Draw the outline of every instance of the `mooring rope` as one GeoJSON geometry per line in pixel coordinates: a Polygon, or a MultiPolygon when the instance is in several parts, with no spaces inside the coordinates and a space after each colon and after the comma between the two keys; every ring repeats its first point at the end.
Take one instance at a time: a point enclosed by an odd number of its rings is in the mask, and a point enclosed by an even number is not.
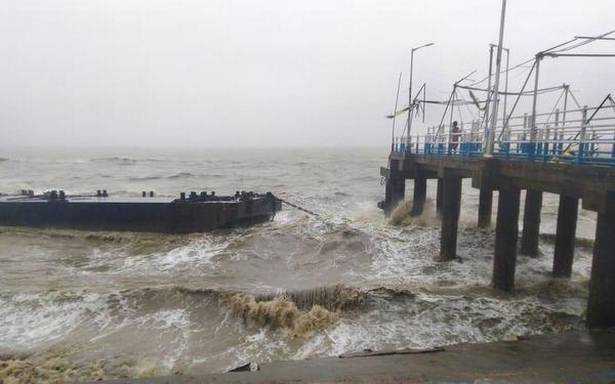
{"type": "Polygon", "coordinates": [[[275,197],[283,203],[294,208],[307,213],[314,216],[319,217],[320,217],[320,215],[312,211],[305,208],[299,206],[283,199],[278,197],[275,197]]]}

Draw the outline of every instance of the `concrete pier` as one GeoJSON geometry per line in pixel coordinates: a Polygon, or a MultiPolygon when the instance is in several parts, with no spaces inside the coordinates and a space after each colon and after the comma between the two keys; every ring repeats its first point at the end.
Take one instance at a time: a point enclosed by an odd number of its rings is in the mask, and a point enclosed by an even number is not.
{"type": "Polygon", "coordinates": [[[443,184],[442,179],[438,178],[437,180],[436,201],[436,213],[439,217],[441,215],[443,196],[443,184]]]}
{"type": "Polygon", "coordinates": [[[384,208],[386,215],[390,214],[405,197],[405,178],[402,174],[400,168],[400,162],[397,160],[390,160],[390,169],[385,188],[385,195],[384,208]]]}
{"type": "Polygon", "coordinates": [[[612,327],[615,323],[615,216],[612,211],[598,214],[591,275],[589,296],[587,312],[587,324],[590,328],[599,327],[612,327]]]}
{"type": "Polygon", "coordinates": [[[491,225],[492,209],[493,191],[490,189],[485,187],[480,189],[479,198],[478,221],[478,228],[490,228],[491,225]]]}
{"type": "Polygon", "coordinates": [[[492,282],[494,287],[505,291],[509,291],[513,289],[516,264],[517,250],[518,225],[520,198],[520,190],[512,188],[510,189],[500,189],[499,193],[496,229],[495,249],[492,282]]]}
{"type": "Polygon", "coordinates": [[[578,198],[560,195],[557,221],[557,225],[554,254],[553,269],[553,273],[554,277],[571,277],[572,269],[574,255],[576,234],[576,227],[578,212],[578,198]]]}
{"type": "Polygon", "coordinates": [[[523,228],[521,242],[520,253],[529,256],[534,257],[538,256],[538,245],[541,216],[542,201],[543,193],[537,190],[529,189],[526,192],[524,209],[523,228]]]}
{"type": "Polygon", "coordinates": [[[390,168],[381,168],[381,176],[387,177],[387,199],[403,198],[404,184],[400,180],[417,179],[416,198],[418,208],[423,202],[423,179],[438,179],[437,207],[441,207],[441,232],[439,260],[446,261],[457,257],[457,235],[461,195],[462,178],[471,178],[473,188],[480,189],[479,212],[479,226],[488,227],[490,222],[493,191],[499,191],[496,231],[496,241],[492,281],[495,288],[507,291],[513,290],[517,250],[520,190],[527,190],[523,222],[522,252],[537,256],[542,194],[546,192],[560,195],[560,201],[553,268],[553,275],[559,277],[569,277],[572,269],[579,198],[583,208],[599,213],[599,222],[596,236],[588,313],[588,326],[615,327],[615,209],[615,167],[569,162],[528,161],[481,157],[392,152],[389,158],[390,168]]]}
{"type": "Polygon", "coordinates": [[[443,178],[443,203],[441,217],[441,235],[439,260],[444,261],[451,260],[456,258],[458,224],[460,209],[461,194],[462,188],[461,184],[462,180],[460,176],[447,171],[443,178]]]}
{"type": "Polygon", "coordinates": [[[426,199],[427,185],[427,180],[425,176],[419,173],[418,173],[414,180],[413,203],[411,212],[411,216],[420,216],[423,212],[424,207],[426,199]]]}

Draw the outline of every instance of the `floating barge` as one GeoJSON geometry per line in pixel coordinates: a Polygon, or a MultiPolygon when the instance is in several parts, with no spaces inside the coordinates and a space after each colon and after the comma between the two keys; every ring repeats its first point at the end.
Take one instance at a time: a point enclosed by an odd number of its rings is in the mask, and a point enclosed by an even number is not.
{"type": "Polygon", "coordinates": [[[52,191],[39,195],[34,195],[33,191],[23,191],[20,195],[8,195],[0,196],[0,225],[51,228],[67,228],[71,229],[179,233],[201,232],[262,222],[272,219],[277,211],[281,210],[281,201],[271,193],[261,194],[250,192],[238,192],[233,196],[218,196],[213,192],[209,194],[192,192],[187,196],[182,192],[179,199],[155,197],[153,192],[143,192],[142,197],[111,197],[104,191],[99,191],[94,195],[82,195],[68,196],[62,191],[52,191]]]}

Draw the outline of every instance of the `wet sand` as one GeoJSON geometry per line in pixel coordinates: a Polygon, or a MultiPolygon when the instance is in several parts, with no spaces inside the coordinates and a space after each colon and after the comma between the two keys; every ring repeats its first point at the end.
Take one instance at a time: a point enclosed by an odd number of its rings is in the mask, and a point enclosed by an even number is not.
{"type": "Polygon", "coordinates": [[[335,357],[296,361],[283,361],[263,364],[257,372],[238,372],[199,376],[173,376],[136,380],[117,380],[101,382],[109,384],[151,384],[174,383],[190,384],[201,383],[247,383],[251,384],[284,383],[442,383],[613,383],[615,379],[615,329],[595,331],[577,331],[554,335],[536,336],[513,341],[477,344],[461,344],[448,346],[441,350],[411,354],[394,354],[345,358],[335,357]]]}

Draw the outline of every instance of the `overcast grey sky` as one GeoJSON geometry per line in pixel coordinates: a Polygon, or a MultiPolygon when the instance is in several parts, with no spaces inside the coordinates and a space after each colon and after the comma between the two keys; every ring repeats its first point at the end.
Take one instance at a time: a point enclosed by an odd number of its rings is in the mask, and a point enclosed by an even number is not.
{"type": "MultiPolygon", "coordinates": [[[[406,86],[410,47],[429,41],[437,44],[415,54],[415,84],[427,81],[429,98],[445,99],[454,81],[476,68],[482,76],[486,72],[488,44],[497,40],[500,0],[344,1],[234,0],[0,0],[0,146],[45,145],[88,146],[271,146],[300,145],[384,145],[389,141],[390,123],[382,117],[391,111],[398,72],[403,71],[406,86]]],[[[504,44],[512,49],[512,64],[532,56],[535,52],[577,35],[597,34],[615,28],[615,7],[612,0],[509,0],[504,44]]],[[[594,104],[615,88],[615,60],[553,59],[544,62],[541,86],[571,82],[583,104],[594,104]]],[[[437,119],[439,110],[431,109],[427,119],[437,119]]],[[[615,53],[615,44],[605,48],[615,53]]]]}

